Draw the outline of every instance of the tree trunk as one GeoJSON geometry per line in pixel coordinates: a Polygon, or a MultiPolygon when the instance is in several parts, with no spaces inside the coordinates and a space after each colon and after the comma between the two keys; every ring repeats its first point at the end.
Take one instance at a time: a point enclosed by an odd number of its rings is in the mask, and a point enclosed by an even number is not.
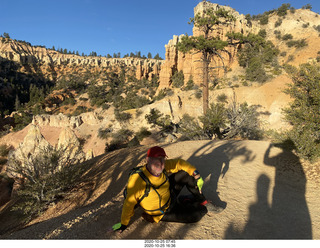
{"type": "Polygon", "coordinates": [[[208,76],[209,62],[207,58],[207,55],[204,55],[203,64],[203,114],[206,115],[208,109],[209,101],[209,96],[208,81],[208,76]]]}

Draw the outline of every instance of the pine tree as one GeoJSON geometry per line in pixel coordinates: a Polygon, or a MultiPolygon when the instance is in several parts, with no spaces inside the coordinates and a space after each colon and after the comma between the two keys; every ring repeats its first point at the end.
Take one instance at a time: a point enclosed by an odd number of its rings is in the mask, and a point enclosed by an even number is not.
{"type": "Polygon", "coordinates": [[[209,89],[208,85],[209,69],[209,65],[213,57],[216,56],[223,61],[221,54],[223,52],[227,52],[224,48],[228,45],[228,41],[223,41],[216,37],[209,36],[210,32],[218,28],[222,24],[228,24],[235,20],[235,17],[225,10],[226,9],[221,8],[215,11],[213,8],[209,8],[204,11],[202,16],[199,12],[194,18],[190,18],[189,24],[194,24],[202,33],[202,35],[195,37],[186,35],[182,37],[181,41],[177,45],[179,51],[186,53],[193,51],[201,53],[201,59],[203,63],[203,111],[205,115],[208,108],[209,103],[208,99],[209,89]]]}
{"type": "Polygon", "coordinates": [[[15,104],[15,110],[18,111],[19,110],[21,105],[18,95],[16,95],[15,104]]]}
{"type": "Polygon", "coordinates": [[[284,109],[285,117],[288,122],[292,125],[292,129],[290,132],[290,138],[293,142],[298,152],[305,158],[312,160],[320,157],[320,68],[319,64],[304,64],[300,66],[299,70],[294,70],[288,71],[292,78],[293,82],[285,92],[291,96],[294,100],[289,107],[284,109]]]}

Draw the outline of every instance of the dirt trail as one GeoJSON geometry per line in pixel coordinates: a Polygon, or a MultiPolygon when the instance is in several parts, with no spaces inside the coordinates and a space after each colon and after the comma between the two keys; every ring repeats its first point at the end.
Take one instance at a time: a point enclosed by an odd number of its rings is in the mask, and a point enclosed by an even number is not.
{"type": "Polygon", "coordinates": [[[81,184],[75,194],[49,210],[31,226],[11,234],[0,236],[1,239],[197,239],[206,239],[210,240],[221,239],[320,239],[320,221],[319,176],[306,169],[295,155],[272,146],[266,141],[186,141],[163,146],[170,158],[180,157],[187,160],[196,166],[204,179],[204,192],[208,199],[219,199],[227,203],[227,208],[222,213],[211,216],[206,215],[200,222],[193,224],[165,223],[151,224],[140,218],[142,212],[138,210],[132,220],[131,224],[125,232],[118,236],[108,232],[108,228],[120,221],[121,209],[123,200],[122,191],[126,183],[129,169],[138,164],[143,162],[148,147],[143,147],[119,150],[96,158],[92,161],[93,165],[87,176],[88,180],[86,184],[81,184]]]}

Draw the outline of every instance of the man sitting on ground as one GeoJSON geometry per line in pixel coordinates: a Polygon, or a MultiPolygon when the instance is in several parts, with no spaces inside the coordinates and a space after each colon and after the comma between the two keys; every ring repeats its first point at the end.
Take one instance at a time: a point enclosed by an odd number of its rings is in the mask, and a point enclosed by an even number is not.
{"type": "Polygon", "coordinates": [[[133,173],[129,178],[127,188],[127,194],[123,206],[121,218],[121,222],[113,226],[113,230],[121,232],[126,229],[134,212],[135,207],[139,204],[143,208],[144,212],[142,216],[148,221],[157,223],[160,221],[170,222],[191,223],[198,222],[208,211],[218,213],[224,209],[220,207],[214,206],[211,202],[207,201],[201,190],[203,185],[203,180],[195,167],[183,159],[172,159],[166,160],[167,156],[163,148],[156,146],[149,149],[147,153],[147,164],[141,168],[139,173],[133,173]],[[184,186],[191,192],[192,196],[184,199],[178,196],[184,186]],[[149,191],[146,195],[146,187],[150,187],[149,191]]]}

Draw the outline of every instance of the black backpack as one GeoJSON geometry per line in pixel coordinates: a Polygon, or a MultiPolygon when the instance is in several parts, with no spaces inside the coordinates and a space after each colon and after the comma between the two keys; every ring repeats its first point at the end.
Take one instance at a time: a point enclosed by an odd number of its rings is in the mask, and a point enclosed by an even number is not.
{"type": "MultiPolygon", "coordinates": [[[[161,208],[161,202],[160,200],[161,198],[157,190],[169,180],[168,177],[166,170],[164,168],[163,172],[166,178],[166,179],[161,185],[157,186],[157,187],[152,184],[148,178],[143,172],[142,169],[145,166],[139,166],[130,170],[129,177],[134,174],[137,173],[138,173],[141,178],[145,181],[146,185],[145,191],[143,196],[139,199],[137,204],[135,206],[136,209],[140,204],[140,203],[144,198],[148,196],[151,188],[152,187],[158,195],[159,197],[159,209],[153,210],[147,210],[150,211],[159,211],[159,210],[163,212],[163,210],[162,209],[166,207],[169,201],[163,206],[161,208]]],[[[126,199],[127,193],[127,186],[124,190],[123,195],[124,195],[124,199],[126,199]]]]}

